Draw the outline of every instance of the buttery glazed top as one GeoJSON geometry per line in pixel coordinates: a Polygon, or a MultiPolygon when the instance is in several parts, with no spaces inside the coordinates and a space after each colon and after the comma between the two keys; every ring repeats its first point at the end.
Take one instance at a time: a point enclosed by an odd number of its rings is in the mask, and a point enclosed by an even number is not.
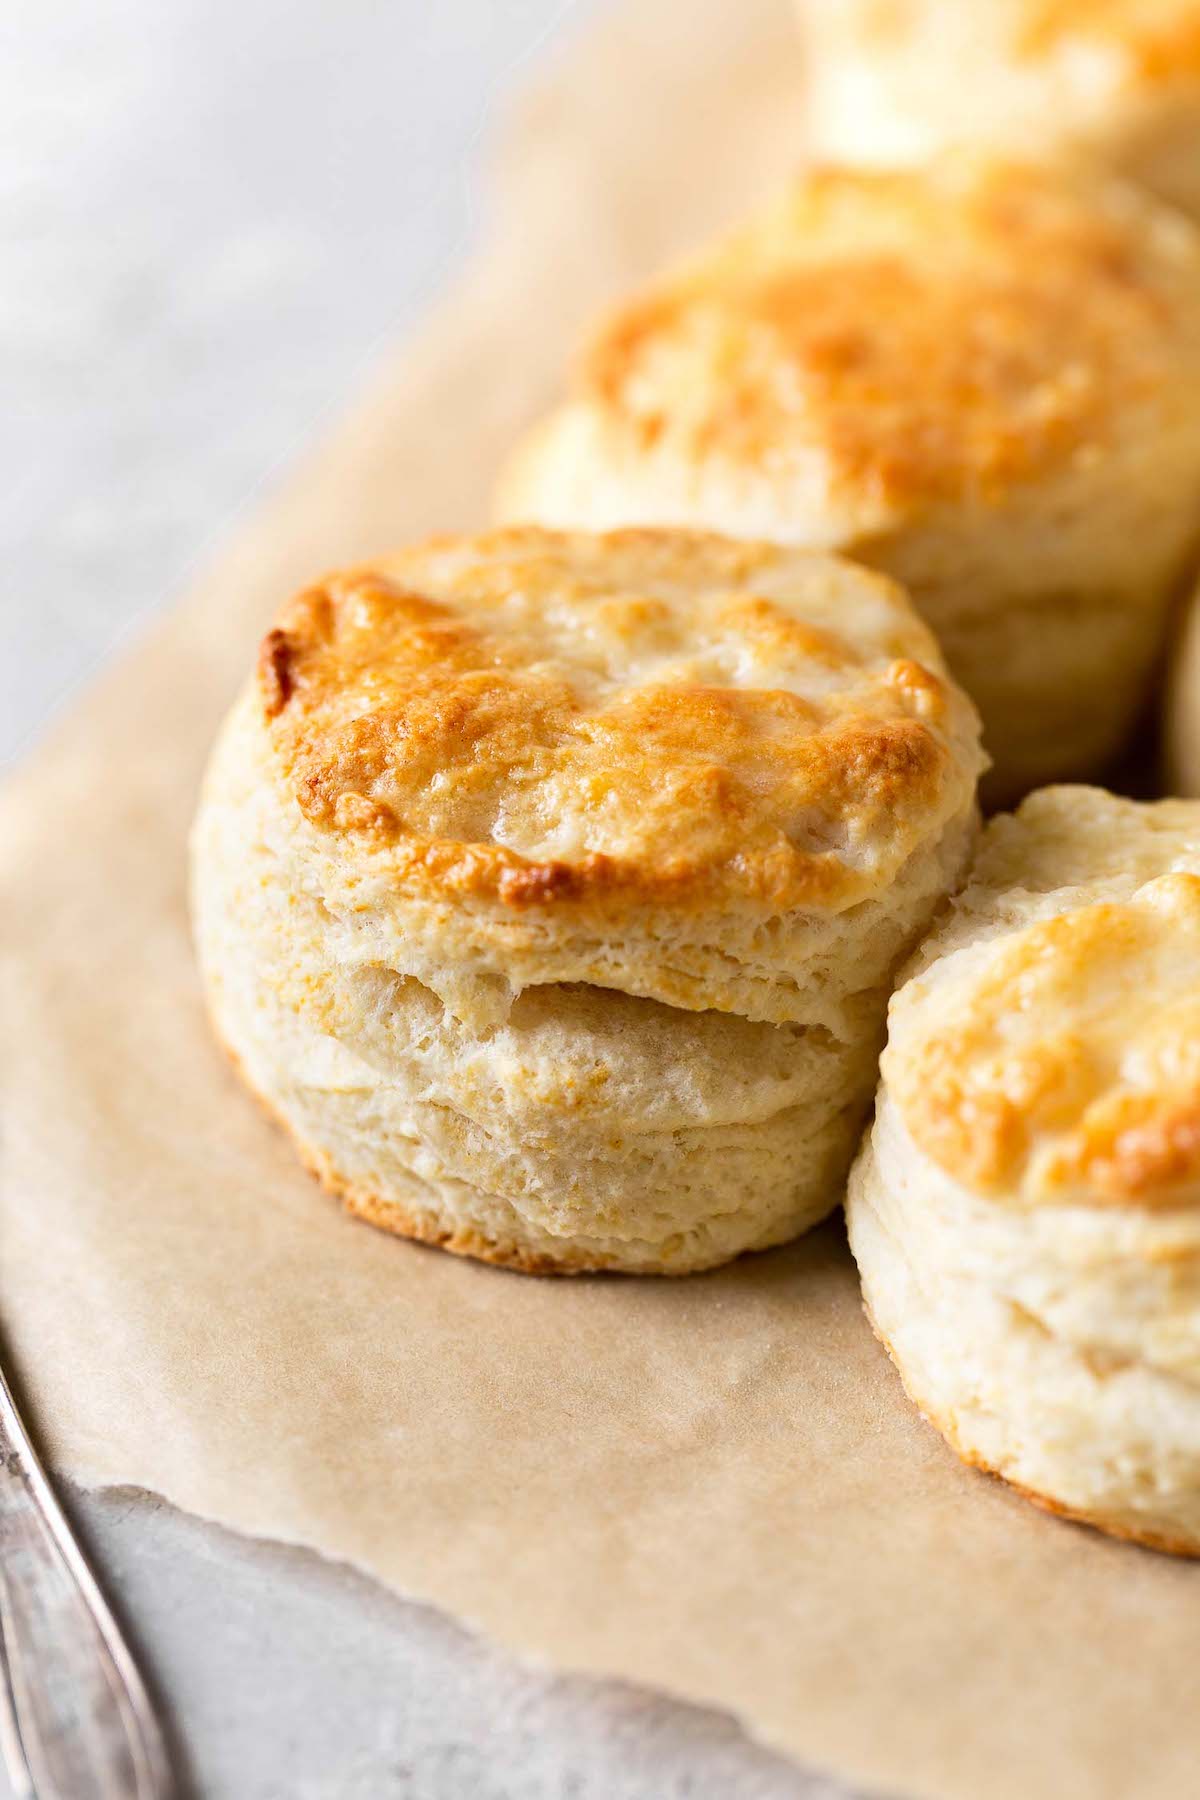
{"type": "Polygon", "coordinates": [[[1039,170],[955,156],[925,171],[818,170],[798,179],[777,205],[724,244],[610,316],[585,355],[568,415],[586,415],[594,435],[589,454],[605,466],[706,467],[740,481],[748,467],[775,489],[864,499],[892,509],[989,494],[1104,451],[1130,418],[1168,418],[1183,383],[1192,406],[1200,399],[1200,239],[1188,225],[1124,186],[1100,176],[1039,170]]]}
{"type": "Polygon", "coordinates": [[[1141,805],[1085,788],[1059,788],[1033,795],[1012,818],[996,820],[985,834],[971,882],[950,916],[921,950],[919,971],[894,997],[882,1074],[912,1138],[937,1165],[975,1191],[1015,1204],[1194,1205],[1200,1197],[1200,803],[1141,805]]]}
{"type": "Polygon", "coordinates": [[[967,803],[981,761],[971,707],[944,675],[935,642],[894,584],[842,561],[688,533],[551,534],[530,530],[435,541],[327,580],[285,606],[259,657],[258,702],[278,779],[313,826],[404,888],[525,908],[633,896],[683,904],[733,896],[765,905],[838,908],[869,892],[967,803]]]}

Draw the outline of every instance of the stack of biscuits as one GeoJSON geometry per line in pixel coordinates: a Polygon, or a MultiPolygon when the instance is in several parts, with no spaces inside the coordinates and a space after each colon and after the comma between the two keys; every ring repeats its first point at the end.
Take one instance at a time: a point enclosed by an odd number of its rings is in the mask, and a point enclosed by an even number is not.
{"type": "Polygon", "coordinates": [[[194,929],[215,1029],[246,1081],[349,1210],[392,1232],[529,1273],[690,1274],[793,1239],[844,1201],[868,1313],[913,1399],[965,1460],[1004,1476],[1041,1504],[1157,1547],[1200,1555],[1200,797],[1200,484],[1200,0],[801,0],[814,158],[738,230],[622,302],[590,332],[551,416],[534,424],[502,470],[491,530],[431,540],[319,581],[283,605],[214,749],[193,834],[194,929]],[[1130,775],[1174,797],[1124,799],[1130,775]]]}

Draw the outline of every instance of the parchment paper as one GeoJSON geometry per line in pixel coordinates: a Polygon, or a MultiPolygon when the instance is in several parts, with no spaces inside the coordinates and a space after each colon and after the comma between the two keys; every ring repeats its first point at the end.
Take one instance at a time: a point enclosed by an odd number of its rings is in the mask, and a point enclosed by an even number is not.
{"type": "Polygon", "coordinates": [[[1048,1519],[958,1463],[912,1412],[864,1323],[841,1230],[829,1226],[797,1247],[684,1282],[522,1279],[393,1241],[341,1216],[243,1094],[208,1040],[191,963],[184,910],[184,839],[205,747],[274,604],[316,569],[431,529],[480,522],[495,462],[516,427],[544,402],[581,320],[604,296],[745,204],[796,154],[799,82],[786,0],[629,0],[529,102],[505,155],[493,245],[483,265],[335,442],[256,523],[189,603],[85,703],[5,795],[1,814],[4,1164],[0,1200],[0,1297],[10,1350],[57,1467],[92,1484],[140,1484],[236,1529],[317,1547],[556,1665],[623,1676],[733,1710],[762,1739],[873,1785],[959,1800],[1186,1796],[1200,1788],[1200,1572],[1048,1519]]]}

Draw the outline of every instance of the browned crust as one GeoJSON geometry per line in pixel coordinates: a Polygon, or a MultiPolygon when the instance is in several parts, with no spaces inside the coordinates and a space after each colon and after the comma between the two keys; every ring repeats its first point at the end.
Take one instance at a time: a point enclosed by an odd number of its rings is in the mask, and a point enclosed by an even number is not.
{"type": "Polygon", "coordinates": [[[303,1156],[307,1168],[318,1175],[328,1192],[340,1198],[344,1207],[353,1216],[386,1232],[495,1266],[530,1275],[558,1276],[615,1271],[612,1263],[599,1260],[571,1260],[555,1257],[488,1239],[479,1232],[463,1226],[448,1229],[408,1211],[400,1203],[355,1190],[319,1166],[320,1158],[303,1156]]]}
{"type": "Polygon", "coordinates": [[[1130,900],[1084,904],[1016,929],[999,941],[988,965],[949,990],[951,1002],[929,1007],[919,993],[910,1006],[901,993],[881,1068],[914,1142],[936,1165],[987,1198],[1037,1204],[1075,1200],[1089,1207],[1194,1210],[1200,1169],[1200,1006],[1190,993],[1186,971],[1200,952],[1200,875],[1176,869],[1155,879],[1130,900]],[[1089,1012],[1101,971],[1121,964],[1128,983],[1103,1013],[1089,1012]],[[1145,1042],[1154,1076],[1143,1086],[1125,1072],[1120,1058],[1145,1042]],[[1173,978],[1159,972],[1164,945],[1173,953],[1173,978]],[[1020,994],[1019,1020],[1013,1024],[1014,995],[1020,994]]]}
{"type": "Polygon", "coordinates": [[[277,717],[289,700],[294,690],[293,647],[287,633],[280,629],[273,629],[267,633],[260,646],[257,669],[257,677],[265,718],[269,721],[277,717]]]}
{"type": "Polygon", "coordinates": [[[1133,1529],[1128,1524],[1071,1507],[1055,1498],[1016,1481],[962,1443],[952,1423],[932,1410],[914,1391],[890,1341],[878,1324],[864,1294],[862,1303],[864,1313],[876,1338],[883,1347],[897,1372],[906,1396],[921,1415],[942,1437],[965,1465],[1002,1482],[1040,1509],[1066,1521],[1095,1529],[1113,1538],[1162,1553],[1193,1560],[1200,1559],[1200,1540],[1170,1537],[1161,1533],[1133,1529]]]}
{"type": "Polygon", "coordinates": [[[1031,59],[1053,55],[1065,45],[1080,44],[1114,50],[1133,73],[1146,85],[1175,85],[1200,76],[1200,17],[1184,6],[1176,18],[1150,19],[1149,10],[1125,0],[1043,0],[1042,6],[1032,7],[1016,40],[1019,53],[1031,59]]]}
{"type": "MultiPolygon", "coordinates": [[[[948,682],[911,652],[936,653],[896,592],[895,642],[864,655],[760,593],[792,553],[693,532],[566,534],[525,529],[423,544],[381,562],[328,576],[287,603],[260,648],[255,699],[280,785],[312,826],[349,842],[399,889],[484,902],[512,913],[568,909],[624,913],[630,903],[653,901],[695,910],[737,899],[772,910],[850,904],[871,881],[828,842],[846,835],[906,853],[952,810],[954,791],[968,785],[953,748],[960,717],[948,682]],[[780,684],[616,682],[594,698],[561,648],[543,658],[494,603],[508,588],[616,616],[615,640],[637,646],[664,603],[626,591],[659,582],[724,598],[715,625],[789,665],[814,661],[843,670],[838,690],[815,702],[780,684]],[[573,785],[604,824],[608,842],[565,858],[531,856],[490,836],[495,803],[536,793],[573,785]],[[459,550],[467,559],[451,574],[434,570],[429,558],[459,550]]],[[[812,582],[849,579],[843,565],[813,557],[812,582]]]]}
{"type": "MultiPolygon", "coordinates": [[[[610,313],[583,354],[573,391],[629,459],[672,456],[684,467],[747,468],[774,482],[819,442],[839,488],[880,498],[902,510],[982,495],[993,499],[1070,461],[1084,446],[1109,443],[1127,405],[1163,393],[1189,329],[1178,276],[1160,257],[1149,224],[1091,175],[991,163],[965,186],[941,173],[814,168],[797,179],[783,202],[710,251],[610,313]],[[861,221],[850,248],[837,220],[851,206],[861,221]]],[[[1197,281],[1194,256],[1184,280],[1197,281]]]]}

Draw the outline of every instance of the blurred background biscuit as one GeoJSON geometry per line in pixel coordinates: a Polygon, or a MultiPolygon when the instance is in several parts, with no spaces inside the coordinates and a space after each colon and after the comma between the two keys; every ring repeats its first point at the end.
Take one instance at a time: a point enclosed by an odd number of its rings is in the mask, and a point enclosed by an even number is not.
{"type": "Polygon", "coordinates": [[[980,755],[974,710],[946,676],[933,638],[892,582],[834,559],[686,533],[628,532],[600,538],[516,531],[432,543],[321,583],[284,608],[213,755],[194,835],[194,922],[215,1025],[248,1082],[293,1133],[306,1160],[358,1212],[389,1229],[528,1270],[694,1270],[793,1236],[835,1206],[872,1088],[891,974],[962,869],[973,836],[980,755]]]}
{"type": "Polygon", "coordinates": [[[1027,158],[1081,153],[1101,161],[1200,216],[1200,4],[1195,0],[798,0],[807,63],[806,129],[817,157],[887,166],[921,162],[947,149],[990,144],[1027,158]]]}
{"type": "Polygon", "coordinates": [[[987,826],[968,885],[920,949],[891,1003],[876,1120],[851,1179],[847,1218],[869,1312],[913,1399],[965,1459],[1000,1474],[1050,1507],[1162,1548],[1200,1553],[1200,805],[1176,800],[1140,805],[1091,788],[1047,789],[987,826]]]}
{"type": "Polygon", "coordinates": [[[843,551],[899,578],[938,635],[951,668],[979,705],[993,768],[984,796],[994,804],[1047,780],[1100,771],[1127,741],[1163,645],[1169,608],[1200,530],[1200,235],[1179,216],[1110,178],[950,158],[931,169],[897,174],[825,170],[801,177],[773,207],[715,249],[615,309],[591,338],[567,402],[519,446],[499,485],[500,516],[597,529],[628,522],[704,525],[734,534],[843,551]]]}

